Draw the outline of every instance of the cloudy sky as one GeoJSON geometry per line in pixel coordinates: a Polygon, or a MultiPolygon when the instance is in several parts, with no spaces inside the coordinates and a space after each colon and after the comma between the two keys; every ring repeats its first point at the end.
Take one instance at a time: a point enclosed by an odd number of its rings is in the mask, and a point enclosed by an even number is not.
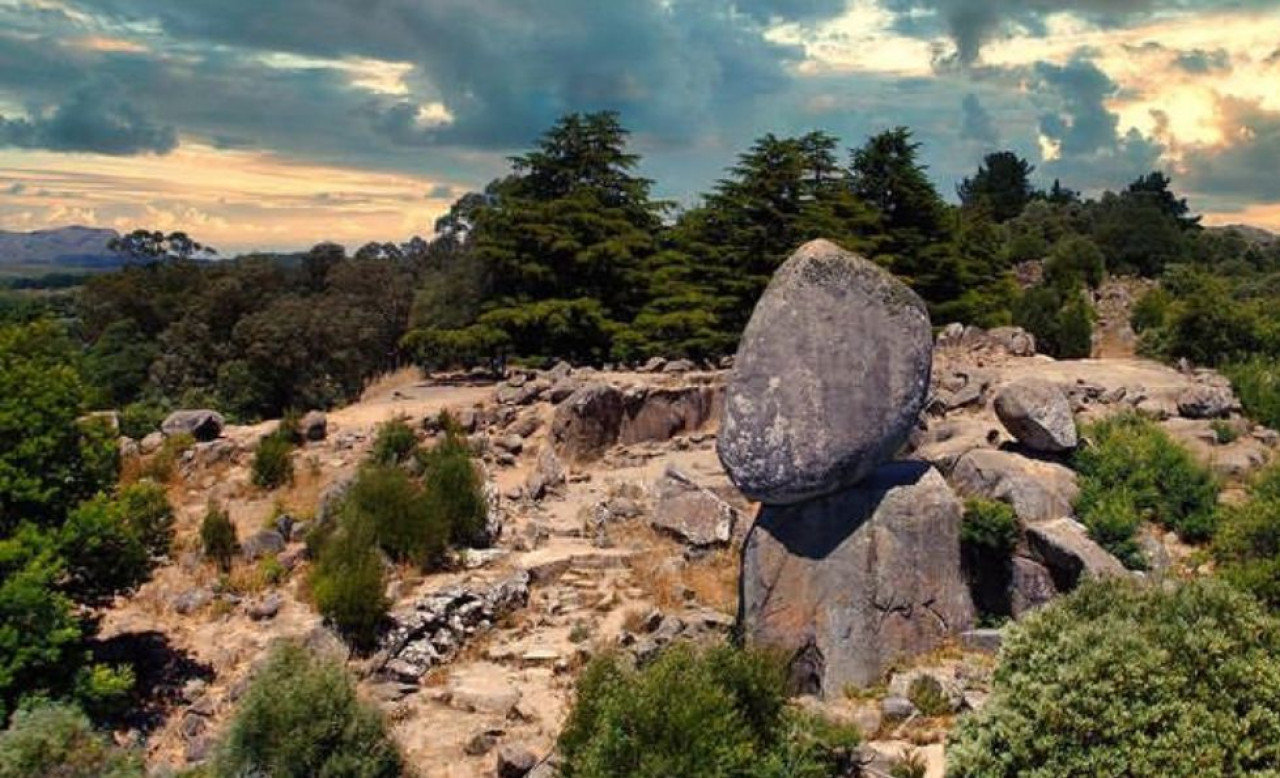
{"type": "Polygon", "coordinates": [[[1248,222],[1280,230],[1280,0],[0,0],[0,229],[22,230],[69,224],[184,229],[228,253],[253,248],[300,248],[328,238],[350,245],[430,233],[434,218],[456,197],[504,171],[507,157],[523,149],[560,114],[574,110],[618,109],[662,195],[687,202],[709,187],[739,152],[761,134],[827,129],[850,146],[885,128],[903,124],[915,129],[944,194],[990,150],[1011,148],[1033,160],[1041,177],[1090,192],[1119,187],[1149,169],[1165,169],[1210,223],[1248,222]]]}

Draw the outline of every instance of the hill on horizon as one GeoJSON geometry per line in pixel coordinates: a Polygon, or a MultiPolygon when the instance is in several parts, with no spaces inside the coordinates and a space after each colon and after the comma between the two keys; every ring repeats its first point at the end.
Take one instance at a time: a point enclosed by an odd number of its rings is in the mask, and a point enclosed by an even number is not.
{"type": "Polygon", "coordinates": [[[107,248],[110,241],[118,237],[116,230],[79,226],[69,226],[58,228],[25,232],[0,230],[0,274],[44,273],[72,270],[111,270],[121,266],[126,259],[107,248]]]}

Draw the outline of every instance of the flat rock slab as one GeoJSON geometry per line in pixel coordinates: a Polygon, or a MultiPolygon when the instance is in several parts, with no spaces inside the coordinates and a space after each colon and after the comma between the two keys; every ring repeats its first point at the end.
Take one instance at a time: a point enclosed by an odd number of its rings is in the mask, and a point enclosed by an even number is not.
{"type": "Polygon", "coordinates": [[[804,245],[780,268],[761,299],[744,334],[726,396],[724,422],[718,441],[719,457],[736,486],[750,499],[769,504],[794,504],[853,486],[895,455],[905,442],[925,402],[931,369],[932,337],[927,308],[917,295],[882,268],[825,240],[804,245]]]}
{"type": "Polygon", "coordinates": [[[740,620],[747,641],[779,649],[791,657],[791,679],[796,692],[839,696],[848,685],[863,687],[877,683],[893,663],[935,650],[947,636],[971,629],[975,611],[960,567],[959,536],[962,506],[939,473],[920,462],[885,465],[858,487],[799,506],[766,506],[749,534],[743,552],[740,620]]]}

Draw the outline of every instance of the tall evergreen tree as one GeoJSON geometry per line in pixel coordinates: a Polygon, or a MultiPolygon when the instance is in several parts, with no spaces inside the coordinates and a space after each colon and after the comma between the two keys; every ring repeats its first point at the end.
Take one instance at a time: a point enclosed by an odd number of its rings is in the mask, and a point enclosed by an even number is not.
{"type": "Polygon", "coordinates": [[[965,208],[985,208],[995,222],[1004,223],[1018,216],[1036,194],[1029,178],[1035,168],[1029,162],[1009,150],[988,154],[973,177],[964,179],[957,187],[957,192],[965,208]]]}

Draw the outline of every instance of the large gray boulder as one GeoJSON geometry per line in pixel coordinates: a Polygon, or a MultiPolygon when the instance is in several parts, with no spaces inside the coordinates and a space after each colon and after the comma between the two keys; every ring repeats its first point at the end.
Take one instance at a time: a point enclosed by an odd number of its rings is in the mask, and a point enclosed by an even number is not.
{"type": "Polygon", "coordinates": [[[1026,457],[1011,452],[991,449],[974,449],[960,458],[952,471],[951,483],[963,498],[979,498],[1002,501],[1012,506],[1019,519],[1026,523],[1046,522],[1071,515],[1079,490],[1076,473],[1065,466],[1026,457]]]}
{"type": "Polygon", "coordinates": [[[162,422],[161,431],[166,437],[181,434],[190,434],[198,441],[205,442],[214,440],[221,436],[225,423],[223,416],[216,411],[205,409],[181,410],[172,413],[162,422]]]}
{"type": "Polygon", "coordinates": [[[1061,591],[1071,591],[1082,581],[1125,576],[1127,572],[1122,563],[1091,539],[1083,525],[1071,518],[1065,518],[1046,523],[1028,527],[1026,534],[1028,544],[1033,554],[1041,560],[1052,576],[1057,589],[1061,591]]]}
{"type": "Polygon", "coordinates": [[[794,504],[855,485],[900,450],[920,414],[928,392],[932,353],[932,335],[927,309],[918,296],[881,267],[821,239],[802,246],[776,273],[745,330],[727,391],[723,426],[717,442],[720,458],[733,481],[748,498],[770,504],[794,504]]]}
{"type": "Polygon", "coordinates": [[[781,650],[791,658],[791,679],[796,691],[838,697],[848,685],[868,686],[877,682],[893,663],[935,650],[948,636],[971,628],[975,612],[961,568],[958,539],[963,506],[938,472],[924,464],[903,462],[883,466],[857,487],[798,506],[765,506],[747,538],[743,553],[740,611],[742,632],[749,642],[781,650]]]}
{"type": "Polygon", "coordinates": [[[1066,395],[1057,385],[1038,378],[1024,378],[1001,389],[995,399],[994,406],[997,416],[1012,436],[1029,449],[1040,452],[1057,453],[1073,450],[1078,444],[1078,435],[1070,403],[1066,395]]]}

